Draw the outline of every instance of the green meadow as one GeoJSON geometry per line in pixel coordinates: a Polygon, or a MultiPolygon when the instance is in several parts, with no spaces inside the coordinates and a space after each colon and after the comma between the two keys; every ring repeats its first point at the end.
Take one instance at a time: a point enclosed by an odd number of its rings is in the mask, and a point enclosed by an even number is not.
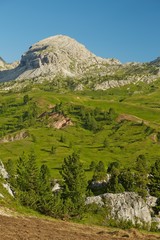
{"type": "Polygon", "coordinates": [[[13,91],[6,92],[1,89],[0,96],[0,158],[5,163],[10,159],[15,162],[23,153],[27,154],[34,149],[39,166],[44,163],[50,168],[51,173],[54,178],[60,178],[59,172],[63,159],[74,151],[80,153],[80,158],[84,165],[88,179],[92,177],[92,173],[89,169],[91,161],[99,162],[100,160],[104,162],[105,166],[114,161],[118,162],[123,166],[129,167],[134,165],[137,157],[141,154],[145,155],[149,166],[160,156],[160,142],[159,138],[160,126],[160,103],[159,99],[160,93],[160,84],[158,80],[156,82],[147,85],[143,83],[136,85],[129,85],[124,87],[111,89],[104,91],[90,91],[76,92],[63,90],[59,91],[53,89],[47,90],[42,86],[34,85],[27,91],[13,91]],[[71,119],[72,125],[60,129],[56,129],[48,126],[49,120],[47,118],[38,118],[43,112],[51,112],[57,104],[62,104],[62,111],[65,116],[71,119]],[[81,109],[85,110],[85,115],[89,114],[93,117],[93,112],[98,111],[95,119],[98,127],[94,129],[87,128],[87,124],[80,114],[81,109]],[[22,131],[28,132],[28,137],[23,139],[13,141],[3,142],[4,138],[10,138],[7,136],[14,136],[22,131]],[[130,121],[124,120],[120,122],[116,121],[120,114],[131,115],[141,120],[137,121],[130,121]],[[116,114],[110,121],[103,119],[103,115],[108,114],[109,109],[113,109],[116,114]],[[27,103],[23,103],[25,94],[29,98],[27,103]],[[104,140],[108,143],[104,147],[104,140]]]}

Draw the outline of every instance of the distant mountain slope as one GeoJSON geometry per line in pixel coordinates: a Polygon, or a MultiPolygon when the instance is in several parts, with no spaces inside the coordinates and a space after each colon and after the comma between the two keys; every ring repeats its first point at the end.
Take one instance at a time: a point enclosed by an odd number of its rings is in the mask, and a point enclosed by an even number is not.
{"type": "Polygon", "coordinates": [[[0,59],[0,74],[1,72],[1,71],[8,70],[12,69],[18,66],[19,62],[18,61],[16,62],[10,63],[12,64],[6,63],[6,62],[1,56],[0,59]]]}
{"type": "Polygon", "coordinates": [[[53,77],[58,75],[75,77],[80,77],[92,67],[96,65],[101,66],[111,64],[120,64],[119,60],[108,59],[104,59],[97,57],[92,53],[86,49],[83,45],[79,43],[75,40],[67,36],[59,35],[47,38],[32,45],[26,53],[22,55],[22,57],[19,66],[12,71],[2,73],[0,76],[0,81],[5,81],[17,79],[22,79],[49,76],[53,77]]]}
{"type": "Polygon", "coordinates": [[[20,80],[33,79],[37,82],[41,82],[45,80],[54,82],[55,77],[59,79],[65,78],[67,77],[77,82],[74,86],[76,90],[82,90],[86,87],[90,89],[99,90],[99,89],[104,90],[111,88],[141,81],[148,83],[153,81],[160,76],[160,69],[159,58],[149,63],[133,63],[121,64],[117,59],[106,59],[98,57],[85,48],[84,46],[68,36],[60,35],[50,37],[40,41],[32,45],[27,52],[22,55],[19,65],[14,67],[9,65],[6,66],[5,62],[0,58],[0,65],[3,71],[0,72],[0,82],[4,82],[12,80],[20,80]]]}

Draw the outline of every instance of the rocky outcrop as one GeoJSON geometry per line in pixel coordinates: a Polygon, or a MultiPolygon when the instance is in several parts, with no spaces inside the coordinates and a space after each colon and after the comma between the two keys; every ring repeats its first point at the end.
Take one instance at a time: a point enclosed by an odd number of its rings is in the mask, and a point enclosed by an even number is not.
{"type": "MultiPolygon", "coordinates": [[[[5,188],[9,194],[13,197],[14,197],[14,195],[9,183],[8,184],[7,180],[9,177],[9,175],[5,168],[3,163],[2,162],[1,160],[0,163],[0,178],[2,178],[2,182],[1,183],[4,189],[5,188]]],[[[3,198],[5,197],[0,193],[0,197],[3,198]]]]}
{"type": "Polygon", "coordinates": [[[11,142],[24,139],[28,137],[29,137],[29,132],[27,131],[23,131],[13,134],[7,135],[1,139],[0,138],[0,143],[4,143],[11,142]]]}
{"type": "Polygon", "coordinates": [[[1,160],[0,162],[0,177],[2,177],[4,179],[8,179],[8,177],[9,177],[7,172],[5,168],[3,163],[2,162],[1,160]]]}
{"type": "Polygon", "coordinates": [[[47,118],[48,126],[48,127],[52,127],[57,129],[61,129],[68,126],[72,126],[73,124],[70,118],[67,117],[60,113],[54,112],[46,112],[42,113],[39,117],[40,119],[47,118]]]}
{"type": "Polygon", "coordinates": [[[155,197],[154,199],[150,197],[148,201],[144,201],[139,195],[133,192],[125,192],[123,193],[119,193],[115,194],[111,193],[107,193],[97,196],[92,197],[88,197],[86,201],[86,204],[90,204],[95,203],[101,206],[105,206],[110,210],[110,214],[106,217],[112,218],[116,220],[131,221],[133,225],[137,224],[144,225],[144,224],[150,227],[152,222],[151,213],[151,207],[153,207],[155,203],[155,197]]]}

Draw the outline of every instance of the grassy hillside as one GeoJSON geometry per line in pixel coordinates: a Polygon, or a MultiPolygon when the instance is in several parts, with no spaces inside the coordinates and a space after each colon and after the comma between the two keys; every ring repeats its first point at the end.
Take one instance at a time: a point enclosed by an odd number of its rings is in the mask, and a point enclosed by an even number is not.
{"type": "Polygon", "coordinates": [[[109,162],[117,161],[123,166],[129,166],[133,164],[138,155],[145,154],[149,167],[158,158],[160,153],[159,146],[160,118],[160,104],[159,100],[160,92],[160,81],[150,84],[139,83],[138,85],[131,85],[120,88],[110,89],[106,91],[89,91],[77,92],[57,91],[47,88],[43,85],[32,85],[29,91],[6,92],[1,89],[0,98],[0,136],[1,140],[8,139],[8,142],[1,141],[0,148],[1,158],[4,163],[9,159],[16,161],[20,155],[24,152],[28,153],[30,150],[34,149],[39,164],[46,163],[49,167],[53,177],[60,178],[59,172],[63,158],[67,156],[74,151],[79,152],[81,160],[84,164],[89,179],[93,173],[88,171],[91,161],[98,161],[102,160],[107,168],[109,162]],[[61,110],[64,115],[71,119],[73,125],[58,129],[49,126],[51,119],[47,116],[43,117],[39,117],[43,112],[51,113],[54,109],[54,105],[62,103],[61,110]],[[97,112],[96,118],[97,130],[92,130],[86,127],[86,121],[82,116],[82,112],[93,114],[93,112],[97,112]],[[10,141],[11,137],[15,138],[16,135],[21,133],[22,131],[26,131],[28,137],[18,140],[10,141]],[[112,119],[105,119],[105,115],[109,113],[110,108],[114,109],[115,115],[112,119]],[[28,96],[27,104],[24,101],[24,95],[28,96]],[[119,115],[123,115],[124,120],[118,120],[119,115]],[[107,139],[107,146],[104,147],[104,140],[107,139]]]}

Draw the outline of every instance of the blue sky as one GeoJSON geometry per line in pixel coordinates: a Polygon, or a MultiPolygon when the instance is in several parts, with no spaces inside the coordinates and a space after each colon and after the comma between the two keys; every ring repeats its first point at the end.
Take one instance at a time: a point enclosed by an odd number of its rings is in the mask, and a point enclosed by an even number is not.
{"type": "Polygon", "coordinates": [[[34,43],[40,40],[54,35],[61,34],[67,35],[75,39],[85,45],[92,52],[99,56],[109,58],[117,58],[122,62],[134,61],[143,62],[151,61],[160,55],[160,0],[0,0],[0,14],[1,18],[0,25],[0,56],[8,62],[19,60],[22,54],[34,43]]]}

